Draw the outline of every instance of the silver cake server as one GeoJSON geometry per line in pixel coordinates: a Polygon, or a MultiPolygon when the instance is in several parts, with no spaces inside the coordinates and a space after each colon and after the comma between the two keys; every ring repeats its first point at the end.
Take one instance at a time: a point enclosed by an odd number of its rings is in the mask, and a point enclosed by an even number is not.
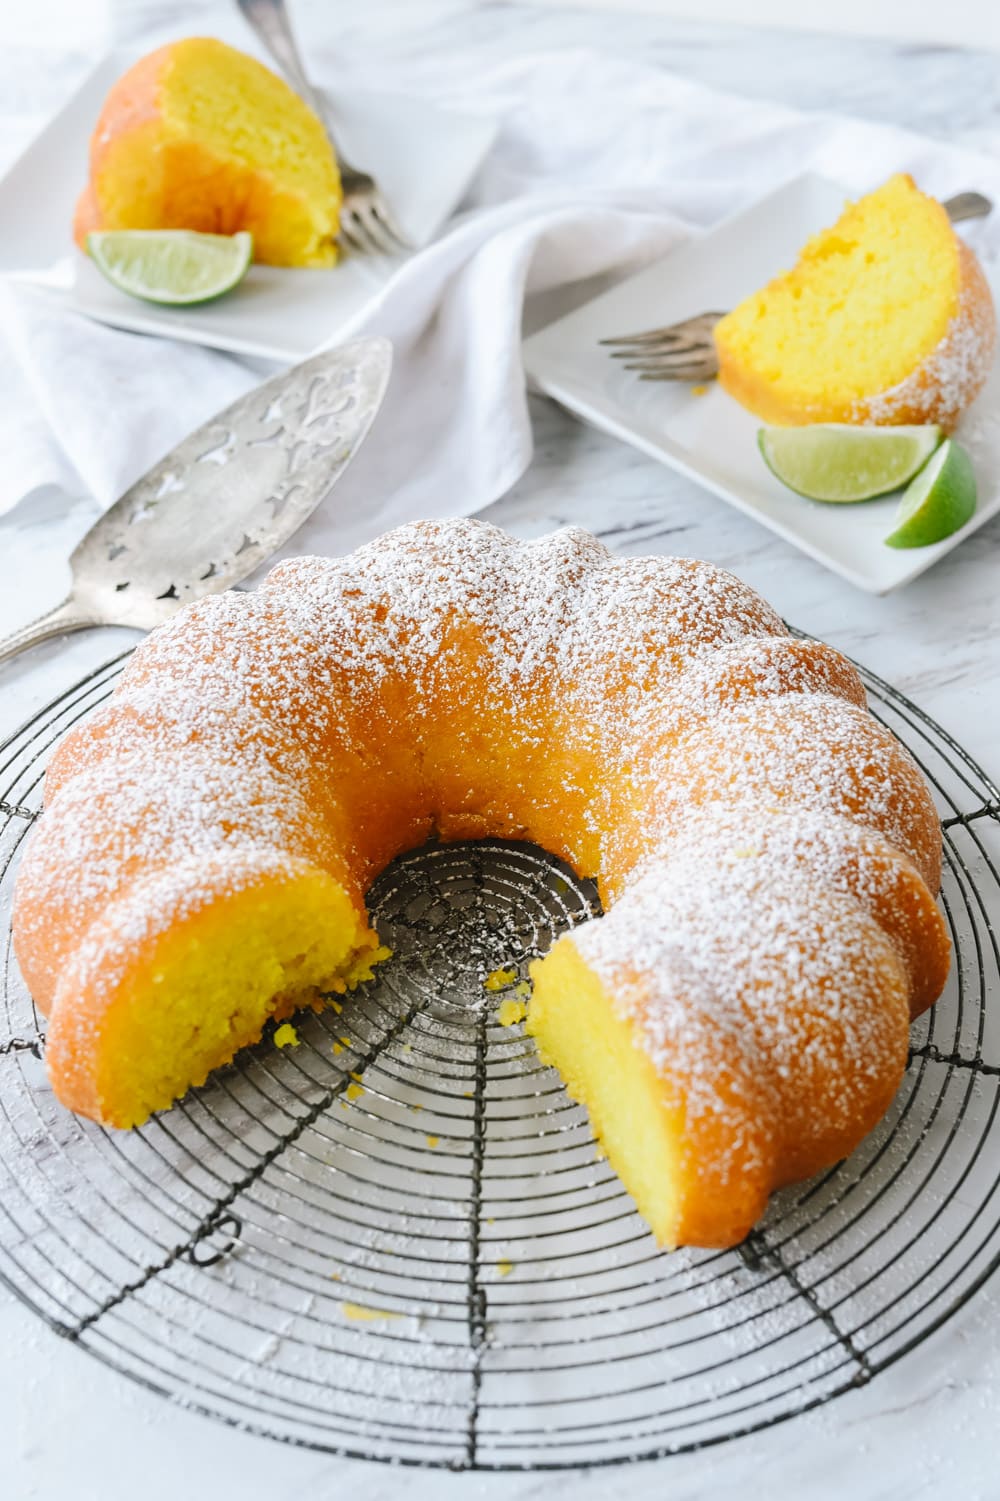
{"type": "Polygon", "coordinates": [[[54,635],[99,625],[152,629],[189,602],[232,586],[250,574],[295,532],[332,488],[365,438],[384,397],[391,369],[392,346],[385,338],[363,338],[317,355],[264,382],[187,437],[114,503],[77,545],[70,559],[73,580],[70,598],[49,613],[0,640],[0,662],[54,635]]]}

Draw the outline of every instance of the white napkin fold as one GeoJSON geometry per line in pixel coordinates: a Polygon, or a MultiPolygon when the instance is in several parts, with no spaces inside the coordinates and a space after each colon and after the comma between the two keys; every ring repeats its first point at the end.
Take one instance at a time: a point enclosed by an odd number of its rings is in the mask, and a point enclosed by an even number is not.
{"type": "MultiPolygon", "coordinates": [[[[341,337],[367,332],[386,334],[396,346],[393,381],[374,434],[328,499],[285,551],[343,552],[391,525],[421,516],[473,513],[510,488],[531,459],[531,434],[519,349],[526,299],[536,326],[557,293],[561,309],[594,289],[594,279],[625,274],[803,170],[820,171],[860,193],[900,169],[939,196],[974,187],[1000,201],[1000,156],[967,151],[896,129],[729,96],[651,68],[584,51],[528,57],[484,73],[482,56],[455,57],[422,72],[415,86],[459,105],[498,113],[503,126],[465,212],[442,239],[412,259],[341,337]]],[[[267,367],[225,354],[105,328],[61,309],[39,291],[12,285],[0,297],[0,513],[52,483],[103,508],[183,435],[258,380],[267,367]]],[[[984,255],[1000,252],[999,214],[970,228],[969,239],[984,255]]]]}

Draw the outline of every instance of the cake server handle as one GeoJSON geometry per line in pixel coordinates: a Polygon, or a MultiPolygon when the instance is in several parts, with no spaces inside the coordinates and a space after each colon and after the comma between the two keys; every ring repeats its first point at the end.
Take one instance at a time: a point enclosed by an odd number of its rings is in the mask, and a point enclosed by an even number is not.
{"type": "Polygon", "coordinates": [[[84,614],[74,597],[70,596],[67,600],[46,614],[0,639],[0,663],[9,660],[30,647],[52,637],[96,626],[103,622],[84,614]]]}

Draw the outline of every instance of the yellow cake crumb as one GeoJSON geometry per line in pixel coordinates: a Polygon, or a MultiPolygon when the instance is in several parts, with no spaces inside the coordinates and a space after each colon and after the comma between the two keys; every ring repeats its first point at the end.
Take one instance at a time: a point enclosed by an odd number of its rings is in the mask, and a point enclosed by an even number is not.
{"type": "Polygon", "coordinates": [[[439,1144],[440,1137],[434,1135],[427,1135],[426,1140],[429,1147],[436,1148],[439,1144]]]}
{"type": "Polygon", "coordinates": [[[296,1030],[290,1023],[284,1023],[275,1030],[274,1037],[274,1043],[279,1048],[284,1048],[288,1046],[297,1047],[300,1040],[296,1030]]]}
{"type": "Polygon", "coordinates": [[[350,1101],[354,1101],[361,1097],[365,1092],[362,1086],[356,1082],[352,1082],[347,1088],[345,1092],[346,1099],[350,1101]]]}
{"type": "Polygon", "coordinates": [[[698,384],[691,387],[691,395],[699,397],[707,394],[709,388],[705,385],[698,384]]]}
{"type": "Polygon", "coordinates": [[[342,1302],[339,1308],[345,1317],[354,1321],[369,1322],[380,1320],[400,1319],[404,1315],[396,1311],[369,1307],[351,1302],[342,1302]]]}
{"type": "Polygon", "coordinates": [[[498,968],[491,972],[486,978],[483,983],[485,989],[490,992],[495,992],[503,989],[512,983],[517,977],[517,969],[510,969],[498,968]]]}
{"type": "Polygon", "coordinates": [[[496,1263],[497,1272],[500,1277],[508,1277],[514,1268],[514,1263],[506,1259],[502,1259],[496,1263]]]}
{"type": "Polygon", "coordinates": [[[497,1018],[500,1025],[507,1028],[523,1021],[527,1011],[524,1001],[519,999],[509,998],[501,1003],[497,1013],[497,1018]]]}
{"type": "Polygon", "coordinates": [[[343,1048],[340,1042],[334,1041],[332,1048],[333,1055],[338,1056],[343,1052],[343,1048]]]}

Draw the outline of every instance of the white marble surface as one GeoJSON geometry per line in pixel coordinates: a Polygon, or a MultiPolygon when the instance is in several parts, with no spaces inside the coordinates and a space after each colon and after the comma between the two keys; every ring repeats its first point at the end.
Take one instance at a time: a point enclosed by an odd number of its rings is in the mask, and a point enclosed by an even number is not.
{"type": "MultiPolygon", "coordinates": [[[[53,1337],[15,1301],[0,1293],[0,1406],[6,1432],[0,1450],[0,1494],[14,1498],[171,1501],[178,1495],[319,1501],[350,1485],[369,1498],[529,1498],[543,1495],[742,1498],[753,1488],[771,1496],[891,1501],[898,1497],[1000,1498],[995,1435],[1000,1392],[1000,1288],[994,1284],[916,1353],[866,1388],[800,1420],[707,1453],[618,1471],[538,1476],[454,1476],[395,1471],[283,1448],[171,1408],[53,1337]]],[[[568,521],[588,526],[622,551],[666,551],[706,557],[743,575],[796,624],[844,649],[903,690],[957,737],[995,779],[1000,773],[999,520],[986,527],[918,582],[888,599],[865,597],[689,482],[578,424],[543,400],[533,402],[537,451],[529,473],[487,516],[521,535],[534,535],[568,521]]],[[[890,120],[952,139],[988,144],[1000,129],[1000,74],[994,58],[954,50],[671,23],[640,15],[545,10],[526,4],[470,4],[457,0],[394,1],[339,15],[338,50],[361,67],[380,54],[398,61],[450,46],[481,46],[485,58],[578,44],[614,47],[723,87],[890,120]]],[[[52,29],[19,46],[15,87],[0,97],[0,159],[8,159],[67,92],[103,41],[137,39],[164,21],[191,16],[191,30],[212,27],[212,5],[141,2],[114,10],[106,36],[66,54],[52,29]]],[[[19,623],[58,598],[66,577],[62,560],[92,515],[87,499],[54,494],[0,522],[0,631],[19,623]]],[[[43,648],[1,671],[0,733],[9,733],[33,710],[130,639],[125,632],[97,632],[43,648]]],[[[318,0],[301,0],[300,31],[309,48],[330,46],[330,9],[318,0]]]]}

